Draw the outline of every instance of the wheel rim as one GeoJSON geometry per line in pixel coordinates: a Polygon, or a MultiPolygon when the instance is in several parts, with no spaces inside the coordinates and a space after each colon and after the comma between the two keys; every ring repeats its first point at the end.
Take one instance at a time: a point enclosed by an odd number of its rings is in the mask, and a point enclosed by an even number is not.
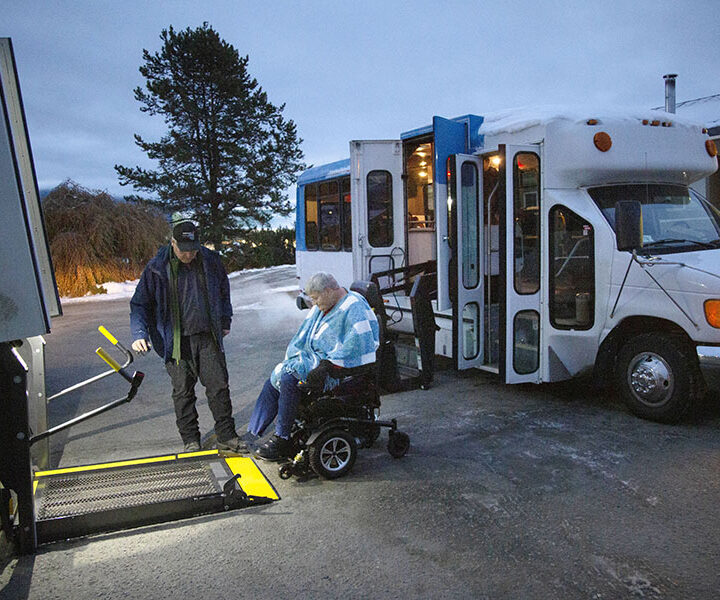
{"type": "Polygon", "coordinates": [[[330,472],[336,472],[341,470],[347,466],[350,460],[352,453],[351,447],[347,440],[341,437],[334,437],[327,440],[320,449],[320,461],[324,469],[330,472]]]}
{"type": "Polygon", "coordinates": [[[628,368],[627,377],[629,388],[634,397],[645,405],[656,407],[666,403],[672,396],[674,389],[674,379],[672,369],[662,356],[651,352],[644,352],[635,356],[631,361],[628,368]]]}

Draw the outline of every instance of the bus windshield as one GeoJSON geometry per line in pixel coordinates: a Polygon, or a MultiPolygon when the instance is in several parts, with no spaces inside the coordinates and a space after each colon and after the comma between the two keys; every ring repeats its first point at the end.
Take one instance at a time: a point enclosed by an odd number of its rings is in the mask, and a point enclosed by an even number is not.
{"type": "Polygon", "coordinates": [[[615,203],[622,200],[632,200],[640,202],[642,206],[643,234],[643,247],[657,254],[676,252],[684,252],[706,248],[720,248],[720,211],[686,186],[671,184],[626,184],[589,188],[587,191],[601,210],[611,226],[615,229],[615,203]]]}

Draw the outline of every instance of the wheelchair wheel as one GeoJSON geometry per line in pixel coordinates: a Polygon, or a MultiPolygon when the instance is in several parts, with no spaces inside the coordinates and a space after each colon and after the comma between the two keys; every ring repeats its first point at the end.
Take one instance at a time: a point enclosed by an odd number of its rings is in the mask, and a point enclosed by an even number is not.
{"type": "Polygon", "coordinates": [[[309,449],[309,459],[311,467],[315,473],[326,479],[334,479],[345,475],[353,466],[357,456],[357,447],[354,437],[347,431],[340,429],[333,429],[322,434],[318,437],[309,449]]]}
{"type": "Polygon", "coordinates": [[[390,431],[387,447],[388,451],[393,458],[401,458],[406,454],[410,446],[410,438],[406,433],[399,431],[390,431]]]}

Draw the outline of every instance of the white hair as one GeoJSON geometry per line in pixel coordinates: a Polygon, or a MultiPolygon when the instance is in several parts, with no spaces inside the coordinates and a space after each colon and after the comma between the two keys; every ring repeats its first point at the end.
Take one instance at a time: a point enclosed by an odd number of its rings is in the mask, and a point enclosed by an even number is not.
{"type": "Polygon", "coordinates": [[[315,272],[308,280],[305,286],[305,293],[309,295],[310,294],[319,293],[327,289],[337,289],[340,287],[333,275],[325,272],[315,272]]]}

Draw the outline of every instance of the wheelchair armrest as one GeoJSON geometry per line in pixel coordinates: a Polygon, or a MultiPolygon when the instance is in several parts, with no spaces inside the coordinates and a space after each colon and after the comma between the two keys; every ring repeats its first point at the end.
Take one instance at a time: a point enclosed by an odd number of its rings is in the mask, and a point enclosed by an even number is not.
{"type": "Polygon", "coordinates": [[[356,377],[356,376],[373,374],[375,369],[376,363],[374,362],[368,364],[350,368],[331,365],[327,375],[335,379],[343,379],[349,377],[356,377]]]}

